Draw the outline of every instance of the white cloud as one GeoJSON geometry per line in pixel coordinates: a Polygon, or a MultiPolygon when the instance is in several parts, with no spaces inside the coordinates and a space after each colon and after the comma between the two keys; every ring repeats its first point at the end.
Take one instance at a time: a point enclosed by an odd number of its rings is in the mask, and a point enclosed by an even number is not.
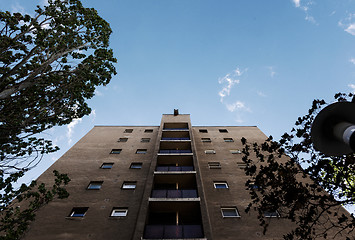
{"type": "Polygon", "coordinates": [[[246,104],[240,101],[237,101],[231,104],[226,104],[226,107],[228,111],[233,112],[237,110],[243,110],[251,112],[249,111],[251,110],[244,105],[246,104]]]}
{"type": "Polygon", "coordinates": [[[73,119],[73,121],[69,124],[67,126],[67,131],[66,135],[68,139],[68,144],[69,146],[72,142],[72,134],[73,136],[75,126],[83,120],[80,118],[76,118],[78,119],[73,119]]]}
{"type": "Polygon", "coordinates": [[[305,20],[310,22],[316,25],[318,25],[318,24],[315,19],[310,13],[310,6],[314,4],[315,3],[311,0],[302,0],[302,2],[301,4],[301,0],[292,0],[293,4],[294,2],[295,7],[300,9],[306,14],[305,19],[305,20]]]}
{"type": "Polygon", "coordinates": [[[354,36],[355,36],[355,24],[354,20],[355,18],[355,14],[347,14],[349,15],[345,18],[339,21],[338,24],[340,27],[344,29],[344,31],[354,36]]]}
{"type": "Polygon", "coordinates": [[[98,90],[96,89],[95,88],[94,94],[98,96],[103,96],[104,94],[98,90]]]}
{"type": "Polygon", "coordinates": [[[273,66],[270,66],[266,68],[270,71],[270,76],[273,77],[277,74],[274,67],[273,66]]]}
{"type": "Polygon", "coordinates": [[[93,122],[95,121],[96,117],[96,110],[94,110],[96,109],[92,110],[89,116],[93,122]]]}
{"type": "Polygon", "coordinates": [[[348,84],[348,87],[350,87],[355,95],[355,84],[348,84]]]}
{"type": "Polygon", "coordinates": [[[14,13],[18,13],[25,14],[26,12],[24,7],[17,2],[13,5],[11,5],[11,12],[14,13]]]}
{"type": "Polygon", "coordinates": [[[348,27],[344,30],[350,34],[355,36],[355,23],[351,23],[353,24],[349,24],[348,27]]]}
{"type": "Polygon", "coordinates": [[[355,57],[354,59],[353,57],[349,59],[349,63],[350,62],[355,65],[355,57]]]}
{"type": "Polygon", "coordinates": [[[295,5],[295,7],[300,7],[300,0],[292,0],[295,5]]]}
{"type": "Polygon", "coordinates": [[[226,74],[223,78],[219,78],[218,82],[220,83],[218,84],[222,84],[226,83],[224,86],[220,92],[219,90],[220,101],[223,102],[225,97],[230,95],[231,88],[236,84],[238,84],[240,83],[240,79],[239,78],[243,73],[243,72],[247,70],[241,71],[238,67],[231,73],[226,74]]]}
{"type": "Polygon", "coordinates": [[[257,90],[257,95],[262,97],[266,97],[266,94],[262,93],[264,92],[258,91],[257,90]]]}

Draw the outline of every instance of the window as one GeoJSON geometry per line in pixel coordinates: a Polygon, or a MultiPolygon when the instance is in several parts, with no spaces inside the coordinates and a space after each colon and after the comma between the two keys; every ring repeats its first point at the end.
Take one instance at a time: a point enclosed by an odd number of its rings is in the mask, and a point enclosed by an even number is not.
{"type": "Polygon", "coordinates": [[[226,129],[219,129],[219,132],[222,133],[228,133],[228,130],[226,129]]]}
{"type": "Polygon", "coordinates": [[[141,142],[150,142],[150,138],[141,138],[141,142]]]}
{"type": "Polygon", "coordinates": [[[134,181],[135,182],[130,182],[126,181],[128,182],[124,182],[122,186],[122,189],[135,189],[136,187],[136,182],[134,181]]]}
{"type": "Polygon", "coordinates": [[[88,207],[74,207],[71,211],[71,212],[69,216],[72,217],[84,217],[88,209],[88,207]]]}
{"type": "Polygon", "coordinates": [[[152,133],[153,131],[153,129],[145,129],[145,131],[143,132],[148,133],[152,133]]]}
{"type": "Polygon", "coordinates": [[[119,138],[118,142],[127,142],[128,138],[119,138]]]}
{"type": "Polygon", "coordinates": [[[112,149],[110,153],[111,154],[120,154],[122,150],[123,149],[112,149]]]}
{"type": "Polygon", "coordinates": [[[132,133],[133,131],[133,129],[126,129],[125,128],[124,133],[132,133]]]}
{"type": "Polygon", "coordinates": [[[133,162],[132,164],[131,162],[130,168],[133,169],[141,169],[142,167],[142,163],[140,162],[133,162]]]}
{"type": "Polygon", "coordinates": [[[136,154],[146,154],[147,153],[147,149],[137,149],[136,154]]]}
{"type": "Polygon", "coordinates": [[[220,162],[208,162],[208,165],[210,169],[220,169],[221,167],[220,162]]]}
{"type": "Polygon", "coordinates": [[[199,132],[202,133],[208,133],[208,130],[206,129],[199,129],[199,132]]]}
{"type": "Polygon", "coordinates": [[[201,141],[204,142],[211,142],[211,139],[209,138],[201,138],[201,141]]]}
{"type": "Polygon", "coordinates": [[[234,150],[230,150],[230,153],[235,154],[241,154],[241,151],[237,149],[232,149],[234,150]]]}
{"type": "Polygon", "coordinates": [[[90,182],[90,183],[87,188],[89,190],[97,190],[101,189],[101,187],[103,183],[103,181],[94,181],[90,182]]]}
{"type": "Polygon", "coordinates": [[[221,211],[223,218],[228,217],[240,217],[240,216],[236,207],[221,207],[221,211]]]}
{"type": "Polygon", "coordinates": [[[224,142],[234,142],[233,138],[224,138],[224,142]]]}
{"type": "Polygon", "coordinates": [[[237,166],[241,169],[245,169],[247,166],[247,164],[243,162],[237,162],[237,166]]]}
{"type": "Polygon", "coordinates": [[[126,208],[113,208],[113,209],[110,216],[113,217],[126,217],[128,212],[128,209],[126,208]]]}
{"type": "Polygon", "coordinates": [[[259,189],[259,186],[254,183],[256,182],[250,182],[248,185],[249,189],[259,189]]]}
{"type": "Polygon", "coordinates": [[[216,153],[215,150],[205,150],[205,154],[215,154],[216,153]]]}
{"type": "Polygon", "coordinates": [[[264,217],[269,218],[276,217],[280,217],[280,215],[277,210],[275,211],[265,211],[264,213],[264,217]]]}
{"type": "Polygon", "coordinates": [[[228,187],[228,186],[227,182],[214,182],[214,188],[219,189],[227,189],[228,187]]]}
{"type": "Polygon", "coordinates": [[[111,169],[112,168],[114,163],[103,163],[100,168],[103,169],[111,169]]]}

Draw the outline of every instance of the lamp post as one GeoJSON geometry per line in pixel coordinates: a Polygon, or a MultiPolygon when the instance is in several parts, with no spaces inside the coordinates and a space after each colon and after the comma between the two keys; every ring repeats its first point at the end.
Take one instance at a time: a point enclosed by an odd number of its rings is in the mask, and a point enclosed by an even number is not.
{"type": "Polygon", "coordinates": [[[332,156],[341,156],[346,154],[355,153],[355,103],[351,102],[338,102],[330,105],[324,108],[316,117],[312,125],[311,130],[311,138],[315,149],[320,151],[327,155],[332,156]]]}

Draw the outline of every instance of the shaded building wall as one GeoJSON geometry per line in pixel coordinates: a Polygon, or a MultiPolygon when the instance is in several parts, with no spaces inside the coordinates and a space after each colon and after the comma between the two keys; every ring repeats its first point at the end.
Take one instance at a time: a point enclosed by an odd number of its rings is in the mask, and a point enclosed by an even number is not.
{"type": "Polygon", "coordinates": [[[176,115],[164,114],[160,126],[96,126],[45,172],[39,177],[38,181],[50,184],[54,178],[52,172],[55,169],[68,174],[71,180],[67,188],[70,195],[68,199],[53,201],[38,211],[36,221],[32,223],[24,239],[145,239],[147,225],[163,225],[160,217],[170,214],[169,210],[178,212],[176,221],[198,222],[202,227],[204,233],[198,239],[282,239],[283,235],[294,227],[291,222],[283,218],[267,218],[270,224],[266,235],[261,234],[263,230],[254,212],[246,213],[244,211],[250,200],[245,184],[247,178],[244,173],[240,151],[242,147],[240,140],[243,136],[250,142],[263,142],[267,137],[256,127],[210,126],[191,126],[189,115],[176,115]],[[171,183],[175,176],[181,187],[195,185],[198,193],[198,198],[194,197],[188,200],[182,198],[172,199],[156,199],[152,195],[158,184],[171,183]],[[177,165],[184,165],[191,160],[194,171],[178,172],[159,172],[156,167],[165,163],[171,163],[169,159],[175,156],[178,160],[177,165]],[[160,154],[161,150],[185,148],[188,144],[192,154],[160,154]],[[163,130],[167,126],[173,126],[177,123],[187,123],[187,129],[176,135],[176,131],[163,130]],[[88,207],[87,211],[83,217],[70,216],[73,207],[88,207]],[[128,210],[127,216],[111,217],[113,208],[124,208],[128,210]],[[178,142],[162,140],[162,136],[169,137],[178,136],[188,136],[189,140],[178,142]],[[224,217],[222,212],[224,208],[238,210],[239,217],[224,217]],[[102,185],[100,190],[87,190],[90,181],[101,181],[102,185]],[[137,186],[133,189],[121,189],[124,182],[137,186]],[[102,163],[113,163],[111,169],[101,169],[102,163]],[[225,183],[229,188],[216,188],[215,183],[225,183]],[[141,168],[130,168],[132,163],[141,163],[141,168]],[[111,150],[121,150],[119,154],[112,154],[111,150]],[[124,141],[117,141],[122,137],[124,141]],[[197,215],[188,217],[189,214],[197,215]],[[127,130],[133,130],[130,134],[127,130]]]}
{"type": "Polygon", "coordinates": [[[55,200],[37,212],[36,221],[30,225],[30,229],[24,239],[132,239],[137,221],[138,211],[141,204],[148,174],[154,150],[158,128],[149,126],[135,127],[126,126],[122,127],[95,127],[87,134],[45,172],[39,177],[38,182],[52,183],[54,177],[52,173],[54,169],[58,170],[62,173],[67,173],[71,179],[67,189],[70,194],[69,198],[61,200],[55,200]],[[77,218],[69,216],[73,207],[90,207],[83,218],[77,218]],[[123,207],[128,209],[127,217],[110,217],[111,212],[114,207],[123,207]],[[136,181],[136,187],[133,191],[120,189],[124,181],[136,181]],[[104,181],[100,190],[87,190],[90,181],[104,181]],[[142,169],[130,169],[131,162],[142,162],[142,169]],[[111,169],[101,169],[101,164],[106,163],[114,163],[111,169]],[[112,149],[122,149],[121,154],[110,154],[112,149]],[[136,154],[137,149],[147,149],[147,154],[136,154]],[[118,138],[128,138],[127,142],[118,142],[118,138]],[[141,138],[150,138],[150,142],[141,142],[141,138]],[[133,129],[133,133],[124,133],[125,129],[133,129]],[[144,133],[145,129],[153,129],[153,132],[144,133]]]}

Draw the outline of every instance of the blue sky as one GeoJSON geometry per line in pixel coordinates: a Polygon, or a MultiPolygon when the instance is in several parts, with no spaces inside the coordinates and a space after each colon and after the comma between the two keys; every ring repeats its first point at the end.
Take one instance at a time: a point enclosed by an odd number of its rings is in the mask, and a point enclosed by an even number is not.
{"type": "MultiPolygon", "coordinates": [[[[257,126],[267,135],[272,135],[277,138],[285,132],[290,130],[298,117],[306,113],[314,98],[324,98],[330,100],[336,92],[349,92],[355,90],[355,0],[269,0],[220,0],[84,0],[83,4],[88,7],[94,7],[105,20],[109,22],[112,28],[111,46],[118,60],[118,73],[108,86],[98,88],[95,97],[88,101],[93,110],[91,115],[74,121],[67,126],[59,127],[47,131],[45,135],[62,149],[58,152],[45,157],[40,166],[31,171],[24,181],[35,178],[65,152],[95,125],[159,125],[162,113],[172,113],[174,108],[191,115],[192,125],[228,125],[257,126]]],[[[0,0],[0,10],[33,14],[36,4],[44,5],[45,0],[0,0]]]]}

